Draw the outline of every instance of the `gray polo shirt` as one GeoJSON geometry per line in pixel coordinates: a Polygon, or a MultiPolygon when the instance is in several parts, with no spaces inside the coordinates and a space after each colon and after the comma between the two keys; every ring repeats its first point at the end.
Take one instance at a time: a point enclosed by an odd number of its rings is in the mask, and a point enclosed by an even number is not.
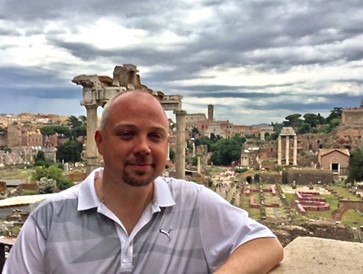
{"type": "Polygon", "coordinates": [[[182,180],[160,177],[155,180],[155,191],[153,201],[146,209],[132,232],[129,236],[120,221],[97,197],[94,185],[95,172],[102,172],[101,168],[89,175],[87,179],[79,185],[55,195],[40,205],[29,217],[12,249],[3,273],[136,273],[176,273],[210,273],[219,268],[239,245],[256,238],[274,236],[269,229],[249,218],[246,212],[231,205],[216,193],[200,185],[182,180]]]}

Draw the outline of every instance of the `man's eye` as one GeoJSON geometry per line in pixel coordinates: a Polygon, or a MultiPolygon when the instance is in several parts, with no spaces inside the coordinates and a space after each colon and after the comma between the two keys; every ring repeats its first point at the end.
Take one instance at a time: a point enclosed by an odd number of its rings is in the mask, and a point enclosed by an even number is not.
{"type": "Polygon", "coordinates": [[[154,141],[159,141],[163,139],[163,135],[158,133],[153,133],[149,135],[150,139],[154,141]]]}
{"type": "Polygon", "coordinates": [[[133,139],[131,138],[135,135],[131,132],[122,132],[117,135],[122,139],[125,140],[133,139]]]}

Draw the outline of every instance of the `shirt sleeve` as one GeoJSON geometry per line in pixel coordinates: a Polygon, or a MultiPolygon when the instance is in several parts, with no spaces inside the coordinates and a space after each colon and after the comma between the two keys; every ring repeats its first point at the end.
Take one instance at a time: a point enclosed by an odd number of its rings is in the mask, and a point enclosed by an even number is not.
{"type": "Polygon", "coordinates": [[[276,237],[269,228],[248,217],[248,213],[244,210],[232,205],[218,194],[207,188],[203,187],[199,197],[198,203],[199,211],[200,230],[203,248],[206,252],[205,253],[206,259],[212,271],[217,270],[228,258],[231,253],[242,244],[257,238],[272,237],[276,237]]]}
{"type": "Polygon", "coordinates": [[[9,255],[4,266],[2,274],[15,274],[24,273],[41,274],[45,273],[43,259],[44,252],[45,246],[45,241],[43,237],[37,227],[33,219],[29,216],[23,226],[13,246],[10,251],[9,255]]]}

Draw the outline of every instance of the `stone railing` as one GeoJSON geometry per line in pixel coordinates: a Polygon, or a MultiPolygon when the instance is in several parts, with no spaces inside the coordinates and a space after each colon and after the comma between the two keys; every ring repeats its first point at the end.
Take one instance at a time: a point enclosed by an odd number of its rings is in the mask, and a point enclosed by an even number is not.
{"type": "Polygon", "coordinates": [[[344,273],[357,274],[363,273],[363,244],[361,243],[348,242],[335,240],[310,237],[298,237],[284,248],[284,258],[281,264],[271,271],[270,273],[277,274],[293,274],[310,273],[308,274],[320,273],[339,274],[344,273]]]}

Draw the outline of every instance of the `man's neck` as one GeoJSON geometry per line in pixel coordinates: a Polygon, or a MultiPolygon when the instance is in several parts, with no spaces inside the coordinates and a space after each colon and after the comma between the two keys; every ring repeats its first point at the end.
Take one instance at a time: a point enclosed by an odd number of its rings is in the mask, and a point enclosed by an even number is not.
{"type": "Polygon", "coordinates": [[[117,185],[111,183],[101,176],[95,180],[96,191],[99,198],[119,219],[126,229],[129,235],[140,218],[145,209],[153,199],[154,193],[154,182],[151,183],[145,186],[139,187],[131,186],[121,182],[117,185]]]}

